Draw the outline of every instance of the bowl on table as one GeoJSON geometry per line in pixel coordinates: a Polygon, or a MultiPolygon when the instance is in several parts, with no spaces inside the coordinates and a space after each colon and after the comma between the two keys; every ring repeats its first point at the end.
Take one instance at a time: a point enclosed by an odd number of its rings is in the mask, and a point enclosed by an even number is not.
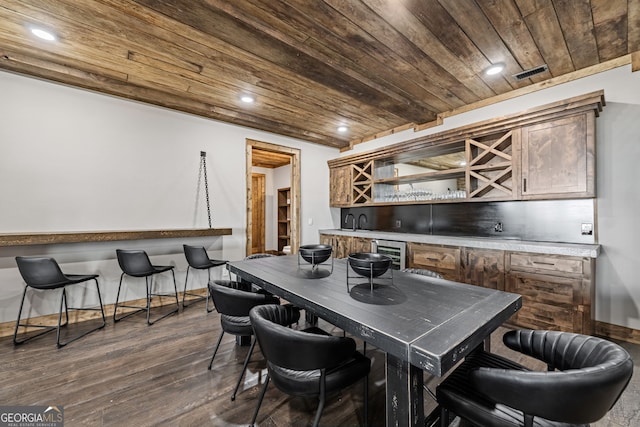
{"type": "Polygon", "coordinates": [[[331,257],[332,253],[332,247],[328,245],[318,244],[313,244],[309,245],[304,245],[299,247],[299,253],[302,258],[309,263],[313,265],[321,264],[326,261],[331,257]]]}
{"type": "Polygon", "coordinates": [[[355,253],[349,254],[348,259],[349,264],[355,273],[361,276],[369,278],[374,278],[382,275],[391,267],[392,259],[386,255],[378,253],[366,253],[355,253]]]}

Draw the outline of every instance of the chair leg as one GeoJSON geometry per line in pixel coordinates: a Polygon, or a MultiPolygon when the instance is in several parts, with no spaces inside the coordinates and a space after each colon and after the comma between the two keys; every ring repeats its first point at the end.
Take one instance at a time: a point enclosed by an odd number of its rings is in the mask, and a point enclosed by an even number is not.
{"type": "Polygon", "coordinates": [[[221,331],[220,335],[215,348],[211,359],[208,367],[208,371],[212,369],[212,365],[216,354],[218,350],[222,339],[224,335],[224,331],[221,331]]]}
{"type": "Polygon", "coordinates": [[[263,386],[253,417],[250,424],[251,427],[254,427],[258,414],[260,408],[268,386],[270,378],[268,374],[267,374],[264,385],[263,386]]]}
{"type": "Polygon", "coordinates": [[[443,407],[441,407],[440,414],[440,427],[448,427],[450,423],[449,420],[450,416],[449,415],[449,410],[443,407]]]}
{"type": "Polygon", "coordinates": [[[241,373],[231,398],[232,401],[235,401],[236,395],[243,378],[245,373],[251,356],[255,346],[256,340],[255,335],[252,340],[250,348],[245,359],[241,373]]]}
{"type": "Polygon", "coordinates": [[[313,427],[318,427],[319,423],[324,407],[325,403],[325,394],[326,384],[325,386],[326,378],[326,370],[321,368],[320,385],[320,390],[319,403],[313,423],[313,427]]]}
{"type": "Polygon", "coordinates": [[[147,309],[147,307],[131,306],[123,304],[119,304],[119,297],[121,290],[123,279],[126,273],[123,272],[121,275],[115,303],[114,308],[113,315],[113,319],[114,323],[115,323],[123,319],[138,313],[147,309]],[[117,319],[117,312],[118,306],[128,308],[134,308],[137,309],[124,315],[117,319]]]}

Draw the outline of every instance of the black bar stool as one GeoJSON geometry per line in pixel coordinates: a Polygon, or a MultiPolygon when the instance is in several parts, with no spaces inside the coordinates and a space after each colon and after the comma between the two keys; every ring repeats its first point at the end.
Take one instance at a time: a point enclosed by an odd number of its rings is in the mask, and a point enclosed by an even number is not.
{"type": "Polygon", "coordinates": [[[116,252],[119,265],[123,272],[121,275],[114,309],[113,318],[114,322],[117,322],[136,313],[147,310],[147,324],[151,325],[160,320],[170,315],[178,312],[179,308],[178,296],[174,270],[174,266],[164,266],[152,265],[146,252],[142,250],[124,250],[118,249],[116,252]],[[124,305],[120,303],[120,307],[138,309],[118,318],[116,317],[118,306],[118,302],[124,275],[135,277],[144,277],[146,286],[146,307],[124,305]],[[152,322],[150,319],[151,301],[153,296],[175,296],[176,305],[176,309],[160,317],[152,322]],[[152,293],[152,276],[168,271],[171,271],[173,277],[174,293],[152,293]]]}
{"type": "Polygon", "coordinates": [[[55,259],[46,257],[31,257],[17,256],[16,260],[20,273],[26,283],[17,319],[13,340],[15,346],[51,331],[56,330],[56,342],[58,349],[92,332],[102,328],[106,325],[106,321],[99,287],[97,279],[98,275],[88,275],[64,274],[55,259]],[[39,290],[49,290],[62,289],[57,326],[33,325],[26,323],[20,323],[21,316],[28,288],[39,290]],[[69,321],[69,310],[84,311],[100,311],[103,321],[101,325],[83,333],[63,343],[60,339],[60,326],[67,326],[69,321]],[[95,281],[99,303],[99,308],[88,308],[68,307],[67,302],[66,287],[92,280],[95,281]],[[22,340],[17,339],[18,331],[20,326],[32,328],[43,328],[43,331],[22,340]],[[65,324],[61,323],[63,308],[65,313],[65,324]]]}
{"type": "Polygon", "coordinates": [[[186,295],[195,296],[199,300],[206,299],[206,307],[207,312],[212,312],[215,307],[209,308],[209,296],[210,294],[207,286],[206,296],[187,292],[187,286],[190,268],[202,270],[207,270],[208,277],[207,284],[211,281],[210,274],[210,269],[214,267],[225,265],[228,261],[224,260],[220,260],[210,259],[204,247],[200,246],[191,246],[187,244],[183,245],[185,257],[188,263],[182,300],[182,304],[183,308],[188,306],[190,304],[185,304],[185,299],[186,295]]]}

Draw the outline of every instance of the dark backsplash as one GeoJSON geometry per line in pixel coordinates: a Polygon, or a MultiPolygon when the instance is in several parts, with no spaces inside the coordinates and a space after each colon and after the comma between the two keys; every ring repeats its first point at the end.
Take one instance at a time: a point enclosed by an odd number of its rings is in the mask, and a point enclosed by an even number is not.
{"type": "Polygon", "coordinates": [[[344,208],[341,209],[341,228],[352,229],[352,218],[345,219],[349,213],[353,214],[357,225],[359,218],[361,228],[369,230],[438,235],[488,237],[502,239],[518,239],[534,241],[577,243],[591,244],[597,242],[595,218],[595,199],[577,199],[571,200],[517,201],[501,202],[429,204],[344,208]],[[592,224],[594,232],[590,235],[582,235],[582,224],[592,224]]]}

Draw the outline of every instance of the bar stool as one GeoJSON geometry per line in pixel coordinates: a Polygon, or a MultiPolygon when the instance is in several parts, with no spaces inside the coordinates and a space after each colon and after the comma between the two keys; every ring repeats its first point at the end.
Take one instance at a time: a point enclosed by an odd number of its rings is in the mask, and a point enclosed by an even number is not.
{"type": "Polygon", "coordinates": [[[212,312],[215,307],[209,308],[209,296],[210,294],[207,287],[206,296],[187,292],[187,286],[190,268],[202,270],[207,270],[208,276],[207,285],[211,281],[210,274],[210,269],[214,267],[225,265],[228,261],[224,260],[220,260],[210,259],[204,247],[200,246],[192,246],[184,244],[183,246],[185,257],[188,263],[183,294],[182,303],[183,308],[187,307],[190,304],[185,304],[185,299],[186,295],[195,296],[199,300],[206,299],[206,307],[207,312],[212,312]]]}
{"type": "Polygon", "coordinates": [[[115,303],[113,317],[114,323],[141,311],[147,311],[147,324],[151,325],[160,320],[170,315],[178,312],[179,306],[177,287],[175,279],[174,266],[162,266],[152,265],[146,252],[142,250],[125,250],[117,249],[116,251],[118,262],[122,271],[115,303]],[[146,307],[124,305],[120,303],[120,307],[138,309],[118,318],[116,317],[118,306],[118,302],[123,280],[125,275],[136,277],[144,277],[146,286],[146,307]],[[152,296],[175,296],[176,304],[176,309],[160,317],[152,322],[150,319],[151,302],[152,296]],[[171,271],[173,277],[173,281],[175,293],[153,293],[152,288],[153,276],[167,271],[171,271]]]}
{"type": "Polygon", "coordinates": [[[92,332],[102,328],[106,325],[106,320],[97,279],[98,275],[88,275],[64,274],[55,259],[46,257],[31,257],[17,256],[16,260],[20,273],[26,284],[23,294],[14,332],[13,341],[15,345],[20,344],[51,331],[56,330],[56,342],[58,349],[92,332]],[[62,289],[57,326],[33,325],[26,323],[20,323],[21,316],[28,287],[38,290],[49,290],[62,289]],[[83,333],[63,343],[60,339],[60,327],[69,325],[69,309],[79,311],[100,311],[103,321],[101,325],[83,333]],[[86,282],[91,280],[95,281],[99,304],[99,308],[88,308],[68,307],[66,287],[86,282]],[[25,327],[45,329],[39,333],[22,340],[17,339],[18,330],[20,326],[25,327]],[[65,324],[61,323],[63,308],[65,313],[65,324]]]}

